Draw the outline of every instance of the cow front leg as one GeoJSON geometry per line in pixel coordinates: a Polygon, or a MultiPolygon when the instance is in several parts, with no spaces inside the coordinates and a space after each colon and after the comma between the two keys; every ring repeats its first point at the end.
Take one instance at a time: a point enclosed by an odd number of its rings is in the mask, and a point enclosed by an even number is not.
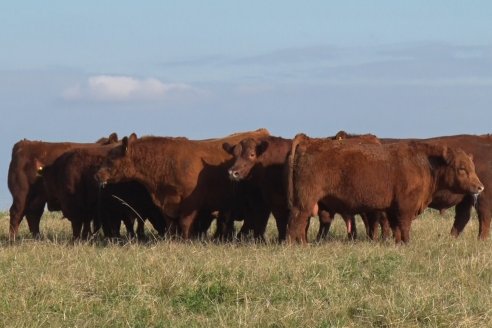
{"type": "Polygon", "coordinates": [[[471,211],[474,201],[473,196],[465,196],[460,203],[455,206],[455,218],[451,232],[450,232],[452,236],[457,237],[460,235],[469,221],[471,216],[471,211]]]}

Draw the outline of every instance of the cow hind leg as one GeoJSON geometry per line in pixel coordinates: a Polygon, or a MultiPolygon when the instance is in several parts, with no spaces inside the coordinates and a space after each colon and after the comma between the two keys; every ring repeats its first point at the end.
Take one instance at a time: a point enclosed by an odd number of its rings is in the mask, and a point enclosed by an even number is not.
{"type": "Polygon", "coordinates": [[[319,220],[319,228],[316,240],[319,241],[326,239],[328,236],[332,221],[332,216],[328,211],[322,210],[318,212],[319,220]]]}
{"type": "Polygon", "coordinates": [[[40,238],[40,220],[43,212],[43,208],[40,208],[42,209],[35,213],[30,213],[26,215],[26,218],[28,223],[29,229],[33,238],[38,239],[40,238]]]}
{"type": "Polygon", "coordinates": [[[10,240],[15,240],[18,233],[19,226],[24,216],[25,207],[27,199],[27,195],[16,195],[10,208],[10,219],[9,236],[10,240]]]}
{"type": "Polygon", "coordinates": [[[184,240],[189,240],[191,236],[192,228],[194,222],[197,215],[197,210],[193,210],[188,213],[184,215],[181,216],[179,221],[179,225],[181,229],[181,235],[184,240]]]}
{"type": "Polygon", "coordinates": [[[289,222],[287,230],[288,232],[288,241],[291,243],[298,243],[307,244],[307,238],[306,231],[308,227],[308,220],[310,217],[312,212],[311,210],[305,211],[300,211],[296,208],[292,208],[291,213],[289,218],[289,222]]]}

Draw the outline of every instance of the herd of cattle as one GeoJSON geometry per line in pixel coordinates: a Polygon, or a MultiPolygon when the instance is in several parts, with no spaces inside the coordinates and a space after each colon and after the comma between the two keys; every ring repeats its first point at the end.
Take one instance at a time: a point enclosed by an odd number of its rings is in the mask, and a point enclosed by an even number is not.
{"type": "Polygon", "coordinates": [[[337,212],[345,221],[349,238],[356,238],[355,214],[360,214],[370,239],[377,238],[380,227],[382,239],[392,234],[396,242],[408,242],[411,221],[427,207],[442,210],[455,206],[456,217],[450,234],[458,237],[469,220],[472,207],[476,208],[479,221],[479,239],[488,238],[492,211],[492,135],[461,135],[422,139],[380,139],[373,135],[350,135],[342,131],[333,137],[315,139],[299,133],[293,140],[271,136],[266,129],[234,134],[218,139],[192,140],[182,137],[138,137],[134,134],[119,140],[115,133],[94,143],[56,143],[22,140],[14,144],[8,176],[8,185],[14,201],[10,209],[10,240],[16,239],[21,221],[25,215],[32,235],[38,237],[40,220],[46,205],[50,211],[60,211],[71,222],[74,239],[87,238],[101,229],[106,237],[119,237],[121,221],[130,235],[135,235],[133,222],[137,222],[136,235],[144,238],[144,221],[148,220],[160,236],[179,236],[184,239],[199,238],[206,234],[213,220],[217,220],[215,238],[226,240],[251,234],[262,240],[270,214],[275,218],[279,241],[306,243],[310,217],[318,216],[320,221],[319,240],[327,235],[332,219],[337,212]],[[243,225],[237,235],[234,229],[235,220],[243,220],[243,225]]]}

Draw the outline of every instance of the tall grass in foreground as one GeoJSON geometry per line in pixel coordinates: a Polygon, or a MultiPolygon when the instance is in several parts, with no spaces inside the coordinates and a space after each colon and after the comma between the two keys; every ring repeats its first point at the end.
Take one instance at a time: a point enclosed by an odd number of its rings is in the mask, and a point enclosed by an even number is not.
{"type": "MultiPolygon", "coordinates": [[[[147,243],[106,244],[101,242],[70,244],[70,224],[56,215],[48,214],[42,220],[42,228],[45,238],[40,241],[30,240],[26,223],[22,223],[21,238],[12,245],[7,242],[8,216],[4,213],[0,223],[0,327],[316,327],[492,327],[492,243],[477,241],[477,219],[472,219],[463,236],[455,240],[449,236],[452,211],[444,218],[430,211],[423,214],[412,226],[411,243],[406,246],[394,246],[392,242],[371,242],[365,239],[363,226],[359,223],[360,239],[355,242],[347,241],[341,219],[336,221],[329,241],[307,247],[278,245],[273,242],[232,244],[160,241],[147,243]]],[[[276,235],[274,227],[269,225],[268,236],[272,241],[276,235]]],[[[313,241],[317,227],[313,223],[310,233],[313,241]]]]}

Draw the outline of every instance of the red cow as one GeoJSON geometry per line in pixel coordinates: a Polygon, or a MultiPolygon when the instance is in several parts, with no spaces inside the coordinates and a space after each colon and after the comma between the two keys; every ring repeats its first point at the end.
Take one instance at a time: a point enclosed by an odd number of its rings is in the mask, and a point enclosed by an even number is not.
{"type": "Polygon", "coordinates": [[[288,228],[288,236],[291,241],[306,242],[306,230],[307,219],[316,209],[318,203],[328,204],[338,212],[347,213],[363,213],[381,211],[387,214],[396,242],[408,242],[411,222],[414,217],[422,212],[432,201],[434,195],[443,190],[449,190],[454,193],[477,194],[485,189],[477,176],[472,158],[460,150],[426,143],[406,142],[382,145],[366,144],[342,144],[327,140],[322,142],[318,140],[314,142],[302,135],[298,135],[294,140],[288,163],[288,194],[290,212],[288,228]]]}
{"type": "MultiPolygon", "coordinates": [[[[47,165],[51,164],[61,155],[65,152],[72,149],[84,147],[92,147],[94,143],[53,143],[38,141],[30,141],[25,139],[16,143],[13,148],[11,161],[9,166],[8,177],[8,186],[13,198],[13,202],[10,208],[10,223],[9,236],[11,240],[14,240],[18,232],[19,225],[24,216],[26,216],[31,234],[36,238],[39,234],[39,224],[47,199],[43,184],[38,174],[38,168],[36,164],[36,159],[47,165]]],[[[108,138],[102,138],[96,143],[101,144],[114,143],[117,139],[117,135],[114,133],[108,138]]],[[[48,203],[48,210],[59,210],[59,205],[55,203],[48,203]]]]}
{"type": "Polygon", "coordinates": [[[179,225],[183,239],[189,239],[192,232],[191,228],[199,211],[205,209],[212,211],[218,210],[223,213],[232,213],[237,186],[228,179],[227,170],[233,158],[223,150],[221,145],[225,142],[237,142],[247,137],[259,137],[269,135],[268,130],[261,129],[256,131],[236,134],[220,139],[214,139],[195,141],[182,138],[146,137],[138,139],[134,137],[124,138],[122,146],[118,147],[111,151],[106,162],[96,175],[101,184],[135,180],[142,183],[149,192],[154,202],[161,210],[163,215],[178,219],[179,225]]]}

